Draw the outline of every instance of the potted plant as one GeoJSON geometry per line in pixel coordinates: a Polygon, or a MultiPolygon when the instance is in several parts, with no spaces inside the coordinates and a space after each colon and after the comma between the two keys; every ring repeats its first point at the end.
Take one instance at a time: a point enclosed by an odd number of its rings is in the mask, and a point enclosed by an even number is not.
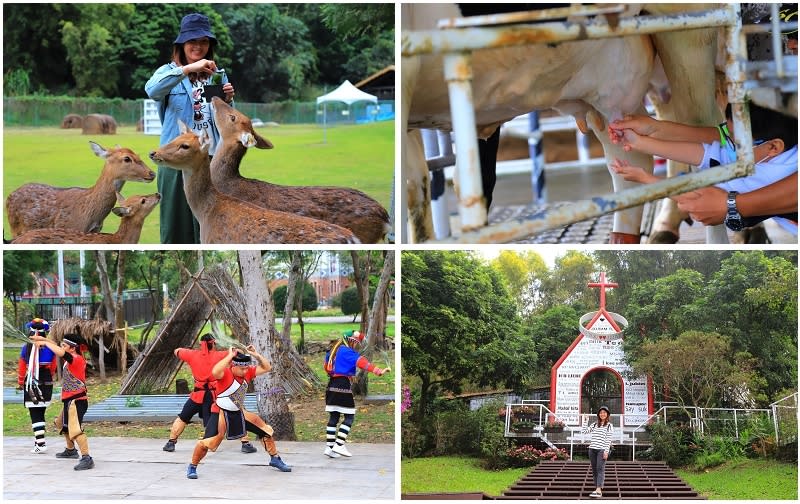
{"type": "Polygon", "coordinates": [[[534,432],[537,427],[538,427],[537,423],[531,420],[522,420],[520,421],[516,421],[511,424],[511,430],[518,433],[527,433],[534,432]]]}
{"type": "Polygon", "coordinates": [[[548,433],[552,433],[563,432],[565,426],[564,422],[556,418],[551,418],[547,420],[542,431],[548,433]]]}
{"type": "Polygon", "coordinates": [[[522,405],[512,409],[513,418],[520,421],[535,420],[538,416],[536,408],[526,405],[522,405]]]}

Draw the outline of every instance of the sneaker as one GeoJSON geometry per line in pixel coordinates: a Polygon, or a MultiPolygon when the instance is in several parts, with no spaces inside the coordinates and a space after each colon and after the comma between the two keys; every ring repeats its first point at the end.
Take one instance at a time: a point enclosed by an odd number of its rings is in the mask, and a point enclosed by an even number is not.
{"type": "Polygon", "coordinates": [[[198,477],[196,470],[196,466],[192,464],[189,464],[187,470],[187,478],[190,479],[197,479],[198,477]]]}
{"type": "Polygon", "coordinates": [[[278,469],[283,472],[291,472],[291,467],[284,463],[280,457],[281,456],[272,456],[269,465],[278,469]]]}
{"type": "Polygon", "coordinates": [[[594,491],[588,496],[591,498],[598,498],[602,497],[602,494],[597,492],[598,491],[594,491]]]}
{"type": "Polygon", "coordinates": [[[39,454],[44,453],[48,450],[46,445],[41,445],[35,444],[34,448],[33,448],[29,451],[34,454],[39,454]]]}
{"type": "Polygon", "coordinates": [[[333,451],[334,450],[330,447],[326,447],[325,451],[324,452],[325,455],[331,458],[336,458],[341,457],[341,455],[333,451]]]}
{"type": "Polygon", "coordinates": [[[78,464],[74,466],[74,470],[78,471],[91,469],[94,467],[94,463],[92,457],[88,455],[83,455],[80,460],[78,464]]]}
{"type": "Polygon", "coordinates": [[[241,451],[244,453],[254,453],[258,451],[250,442],[245,442],[247,443],[241,443],[241,451]]]}
{"type": "Polygon", "coordinates": [[[74,448],[73,449],[65,448],[66,449],[62,452],[56,453],[56,458],[63,458],[78,459],[79,457],[78,450],[74,448]]]}
{"type": "Polygon", "coordinates": [[[346,457],[352,457],[352,455],[348,450],[344,444],[337,444],[333,447],[332,451],[340,455],[342,455],[346,457]]]}
{"type": "Polygon", "coordinates": [[[169,452],[173,452],[175,451],[176,441],[170,440],[168,440],[166,444],[162,447],[163,451],[169,452]]]}

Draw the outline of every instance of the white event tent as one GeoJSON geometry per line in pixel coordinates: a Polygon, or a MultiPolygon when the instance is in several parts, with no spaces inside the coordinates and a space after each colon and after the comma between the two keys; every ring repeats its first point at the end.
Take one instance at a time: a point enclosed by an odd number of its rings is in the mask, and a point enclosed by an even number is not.
{"type": "Polygon", "coordinates": [[[327,114],[327,109],[324,105],[329,102],[340,102],[345,103],[348,107],[349,114],[349,107],[354,103],[362,101],[368,101],[377,104],[377,97],[362,91],[355,87],[349,80],[345,80],[338,88],[316,99],[317,106],[323,104],[323,119],[324,133],[326,138],[327,114]]]}

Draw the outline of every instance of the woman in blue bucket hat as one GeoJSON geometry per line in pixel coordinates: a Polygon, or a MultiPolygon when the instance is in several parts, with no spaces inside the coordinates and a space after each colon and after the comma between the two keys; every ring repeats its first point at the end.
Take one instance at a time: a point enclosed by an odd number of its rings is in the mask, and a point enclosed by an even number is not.
{"type": "MultiPolygon", "coordinates": [[[[235,94],[233,87],[222,70],[218,68],[214,60],[214,49],[218,41],[212,32],[209,17],[199,13],[192,13],[182,17],[180,31],[173,44],[172,61],[158,68],[145,85],[146,94],[157,103],[162,126],[160,145],[167,144],[180,134],[178,120],[182,121],[190,128],[199,134],[205,129],[212,143],[208,153],[213,156],[219,140],[219,134],[214,123],[214,115],[205,88],[213,83],[216,75],[221,74],[222,91],[226,102],[231,103],[235,94]]],[[[199,224],[192,214],[185,197],[181,170],[159,166],[157,180],[158,191],[162,196],[160,212],[160,241],[165,244],[199,243],[199,224]]]]}

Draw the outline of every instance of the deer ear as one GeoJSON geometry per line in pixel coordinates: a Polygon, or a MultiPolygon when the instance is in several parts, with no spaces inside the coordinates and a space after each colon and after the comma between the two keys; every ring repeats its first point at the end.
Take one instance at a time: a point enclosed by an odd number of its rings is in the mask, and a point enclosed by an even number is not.
{"type": "Polygon", "coordinates": [[[179,128],[179,132],[182,134],[188,132],[186,131],[190,131],[189,128],[182,120],[179,119],[177,120],[179,128]]]}
{"type": "Polygon", "coordinates": [[[95,153],[96,157],[97,156],[105,159],[108,155],[108,151],[98,144],[92,141],[89,142],[91,150],[95,153]]]}
{"type": "Polygon", "coordinates": [[[211,140],[206,130],[204,130],[199,136],[200,143],[202,152],[207,154],[210,148],[211,144],[211,140]]]}
{"type": "Polygon", "coordinates": [[[119,206],[121,207],[116,207],[112,209],[112,212],[116,215],[120,217],[126,216],[130,214],[130,209],[129,207],[119,206]]]}
{"type": "Polygon", "coordinates": [[[256,133],[254,133],[254,138],[255,136],[256,142],[255,147],[261,149],[270,149],[274,148],[273,144],[268,140],[262,137],[256,133]]]}
{"type": "Polygon", "coordinates": [[[125,199],[123,195],[119,192],[117,191],[116,193],[116,197],[117,201],[120,205],[124,203],[125,199]]]}

